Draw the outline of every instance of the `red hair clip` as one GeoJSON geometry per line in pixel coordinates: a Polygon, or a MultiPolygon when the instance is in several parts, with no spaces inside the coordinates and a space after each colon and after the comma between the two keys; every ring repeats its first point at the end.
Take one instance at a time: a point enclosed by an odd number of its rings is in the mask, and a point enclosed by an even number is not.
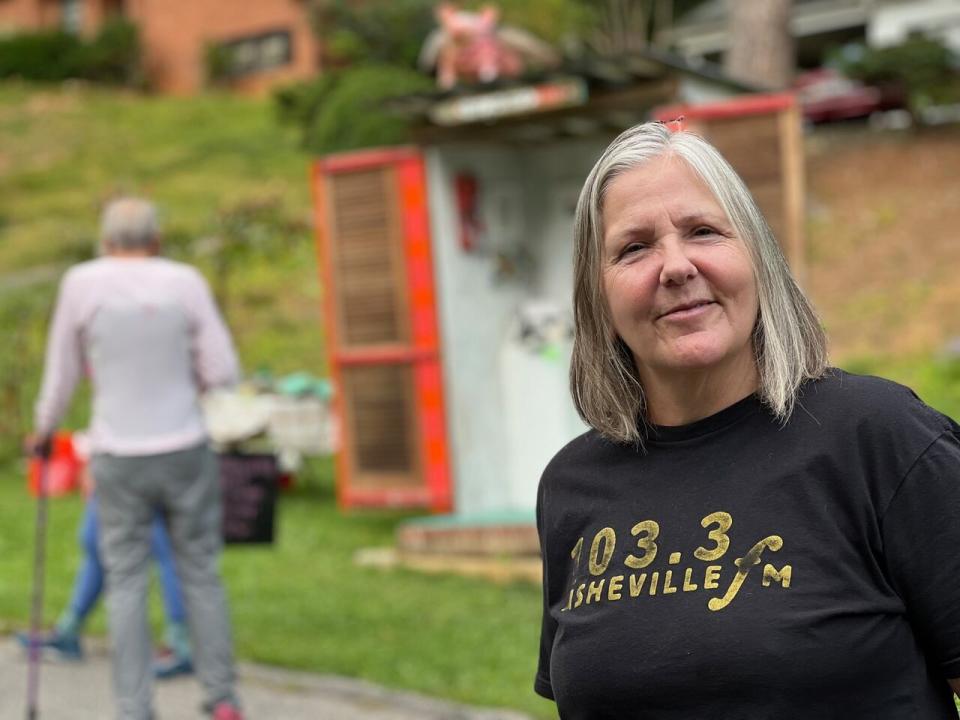
{"type": "Polygon", "coordinates": [[[673,119],[664,121],[660,121],[671,133],[680,132],[685,130],[684,121],[685,123],[685,115],[681,115],[673,119]]]}

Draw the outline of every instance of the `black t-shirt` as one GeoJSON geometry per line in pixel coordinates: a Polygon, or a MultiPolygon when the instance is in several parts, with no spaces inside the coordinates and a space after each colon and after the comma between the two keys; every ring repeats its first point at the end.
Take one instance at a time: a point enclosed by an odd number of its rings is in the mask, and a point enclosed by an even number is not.
{"type": "Polygon", "coordinates": [[[644,452],[605,440],[592,430],[569,443],[549,464],[540,483],[537,516],[544,558],[544,614],[536,692],[556,700],[562,719],[748,719],[929,720],[958,717],[946,678],[960,678],[960,426],[923,404],[910,390],[890,382],[836,371],[804,385],[791,420],[784,426],[753,396],[709,417],[683,427],[653,428],[644,452]]]}

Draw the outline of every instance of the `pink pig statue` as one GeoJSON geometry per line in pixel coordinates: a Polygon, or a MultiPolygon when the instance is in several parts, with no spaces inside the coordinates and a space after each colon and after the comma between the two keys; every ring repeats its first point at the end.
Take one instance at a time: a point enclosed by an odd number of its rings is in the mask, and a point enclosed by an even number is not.
{"type": "Polygon", "coordinates": [[[522,74],[527,60],[543,65],[554,65],[559,59],[554,50],[528,33],[512,28],[498,28],[499,9],[491,5],[485,5],[477,12],[465,11],[448,2],[442,2],[434,12],[440,25],[428,38],[421,52],[420,64],[425,69],[437,68],[438,85],[446,90],[462,80],[485,83],[501,77],[512,77],[522,74]]]}

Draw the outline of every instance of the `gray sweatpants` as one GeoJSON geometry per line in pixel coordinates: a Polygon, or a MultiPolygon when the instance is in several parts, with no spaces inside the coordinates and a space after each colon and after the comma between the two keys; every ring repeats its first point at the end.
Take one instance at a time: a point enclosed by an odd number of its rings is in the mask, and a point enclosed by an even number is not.
{"type": "Polygon", "coordinates": [[[221,500],[217,458],[205,444],[182,451],[146,456],[93,455],[91,470],[96,484],[100,515],[100,550],[106,572],[108,614],[112,644],[113,680],[119,720],[147,720],[152,714],[152,652],[147,613],[148,570],[150,561],[151,524],[158,509],[165,515],[185,600],[196,669],[209,706],[223,700],[237,701],[234,692],[234,666],[231,633],[218,563],[221,546],[221,500]]]}

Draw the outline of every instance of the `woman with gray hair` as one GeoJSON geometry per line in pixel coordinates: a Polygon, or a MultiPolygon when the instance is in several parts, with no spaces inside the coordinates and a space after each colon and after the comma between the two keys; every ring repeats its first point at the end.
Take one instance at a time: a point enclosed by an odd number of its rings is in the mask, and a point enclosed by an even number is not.
{"type": "Polygon", "coordinates": [[[592,429],[560,450],[544,472],[538,495],[537,518],[544,564],[544,607],[536,692],[556,701],[562,718],[957,718],[951,690],[960,686],[960,426],[925,405],[909,390],[890,382],[828,368],[824,333],[746,186],[715,148],[695,134],[648,122],[622,133],[599,158],[580,193],[575,223],[574,344],[570,387],[580,415],[592,429]]]}

